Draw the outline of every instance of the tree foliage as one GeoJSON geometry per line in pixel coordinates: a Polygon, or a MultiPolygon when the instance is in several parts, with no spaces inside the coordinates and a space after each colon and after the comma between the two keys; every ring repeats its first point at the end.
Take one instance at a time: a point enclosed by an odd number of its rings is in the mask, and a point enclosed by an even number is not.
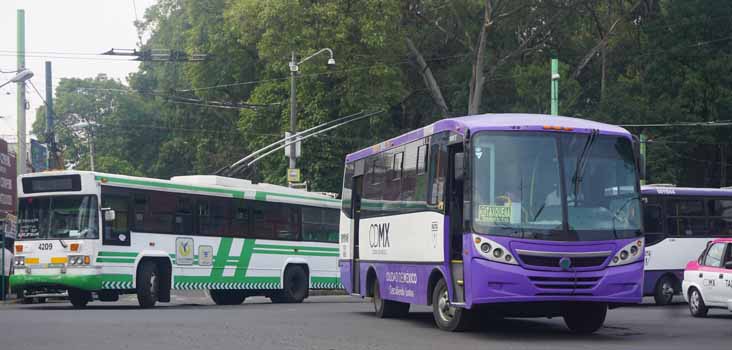
{"type": "MultiPolygon", "coordinates": [[[[126,83],[99,78],[63,80],[56,91],[57,132],[67,163],[78,168],[88,168],[88,146],[70,127],[83,120],[96,122],[97,169],[156,177],[213,172],[282,137],[289,128],[290,104],[289,62],[293,53],[298,61],[327,46],[335,52],[336,67],[327,67],[325,53],[302,64],[296,78],[297,128],[302,130],[361,110],[386,112],[306,141],[298,165],[312,189],[339,192],[345,154],[442,118],[473,113],[525,112],[546,114],[549,110],[549,61],[554,55],[560,59],[560,114],[619,124],[658,124],[728,120],[732,107],[732,2],[703,0],[314,0],[161,0],[147,11],[139,29],[151,34],[140,50],[158,49],[207,54],[206,62],[144,62],[126,83]]],[[[698,186],[725,186],[730,126],[710,127],[630,127],[632,132],[649,134],[649,181],[698,186]]],[[[237,176],[284,184],[287,162],[280,150],[237,176]]],[[[41,110],[33,131],[43,135],[44,114],[41,110]]]]}

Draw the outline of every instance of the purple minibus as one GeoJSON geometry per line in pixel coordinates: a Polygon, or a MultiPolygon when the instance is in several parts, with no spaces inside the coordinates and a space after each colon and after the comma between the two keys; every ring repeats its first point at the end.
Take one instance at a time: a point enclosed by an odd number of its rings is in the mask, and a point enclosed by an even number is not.
{"type": "Polygon", "coordinates": [[[568,328],[577,333],[591,333],[603,326],[608,309],[642,301],[644,241],[642,231],[637,144],[631,134],[621,127],[580,119],[543,115],[519,114],[488,114],[445,119],[346,156],[339,246],[341,282],[349,293],[372,299],[378,317],[399,317],[407,314],[411,304],[431,305],[437,327],[451,331],[463,330],[486,319],[506,317],[563,317],[568,328]]]}

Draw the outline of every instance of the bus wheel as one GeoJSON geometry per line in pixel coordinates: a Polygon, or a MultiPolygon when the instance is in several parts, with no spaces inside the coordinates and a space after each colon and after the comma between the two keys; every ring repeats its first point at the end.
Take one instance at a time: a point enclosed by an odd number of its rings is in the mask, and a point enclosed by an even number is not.
{"type": "Polygon", "coordinates": [[[308,276],[302,268],[298,266],[290,266],[285,270],[283,282],[283,290],[271,296],[270,298],[273,303],[301,303],[308,295],[308,276]]]}
{"type": "Polygon", "coordinates": [[[432,295],[433,316],[436,324],[440,329],[448,331],[464,331],[471,325],[473,314],[470,310],[451,306],[449,296],[447,285],[444,279],[440,279],[434,288],[432,295]]]}
{"type": "Polygon", "coordinates": [[[139,305],[143,308],[149,308],[154,306],[158,299],[159,287],[159,273],[157,265],[152,261],[143,261],[137,276],[136,291],[139,305]]]}
{"type": "Polygon", "coordinates": [[[375,314],[380,318],[396,318],[405,317],[408,313],[410,308],[410,304],[406,303],[388,300],[383,299],[380,294],[380,288],[378,279],[374,279],[373,290],[373,299],[375,314]]]}
{"type": "Polygon", "coordinates": [[[245,292],[236,290],[208,290],[212,300],[218,305],[238,305],[243,303],[247,296],[245,292]]]}
{"type": "Polygon", "coordinates": [[[603,326],[607,312],[607,305],[602,303],[577,303],[575,304],[569,304],[564,307],[563,316],[565,323],[570,330],[576,333],[587,334],[593,333],[603,326]]]}
{"type": "Polygon", "coordinates": [[[90,292],[76,289],[69,289],[68,292],[68,296],[70,301],[73,306],[77,308],[81,308],[85,307],[92,298],[91,294],[90,292]]]}
{"type": "Polygon", "coordinates": [[[689,295],[689,303],[688,303],[691,315],[694,317],[706,317],[708,310],[699,291],[695,288],[691,288],[689,295]]]}
{"type": "Polygon", "coordinates": [[[673,299],[675,293],[674,286],[674,282],[672,278],[668,276],[663,276],[657,283],[654,290],[654,300],[657,305],[667,305],[671,303],[673,299]]]}

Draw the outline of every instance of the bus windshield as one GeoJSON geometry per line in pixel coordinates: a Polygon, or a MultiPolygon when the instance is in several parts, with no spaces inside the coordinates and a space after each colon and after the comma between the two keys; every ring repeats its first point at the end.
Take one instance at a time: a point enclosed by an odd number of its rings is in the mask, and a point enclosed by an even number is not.
{"type": "Polygon", "coordinates": [[[87,195],[82,196],[36,197],[23,198],[19,199],[18,239],[93,239],[99,237],[98,228],[99,223],[97,201],[95,196],[87,195]]]}
{"type": "Polygon", "coordinates": [[[477,133],[472,144],[473,192],[473,225],[475,232],[540,240],[571,241],[606,240],[640,236],[640,201],[636,184],[637,178],[632,146],[628,138],[593,134],[553,133],[484,133],[477,133]]]}

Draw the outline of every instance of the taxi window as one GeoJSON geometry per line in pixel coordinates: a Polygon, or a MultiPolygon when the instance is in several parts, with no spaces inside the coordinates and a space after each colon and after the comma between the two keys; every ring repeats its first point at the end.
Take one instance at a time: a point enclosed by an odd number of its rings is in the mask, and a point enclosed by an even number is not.
{"type": "Polygon", "coordinates": [[[706,256],[704,261],[704,265],[712,267],[722,267],[723,255],[725,251],[726,245],[725,243],[716,243],[709,249],[706,256]]]}

